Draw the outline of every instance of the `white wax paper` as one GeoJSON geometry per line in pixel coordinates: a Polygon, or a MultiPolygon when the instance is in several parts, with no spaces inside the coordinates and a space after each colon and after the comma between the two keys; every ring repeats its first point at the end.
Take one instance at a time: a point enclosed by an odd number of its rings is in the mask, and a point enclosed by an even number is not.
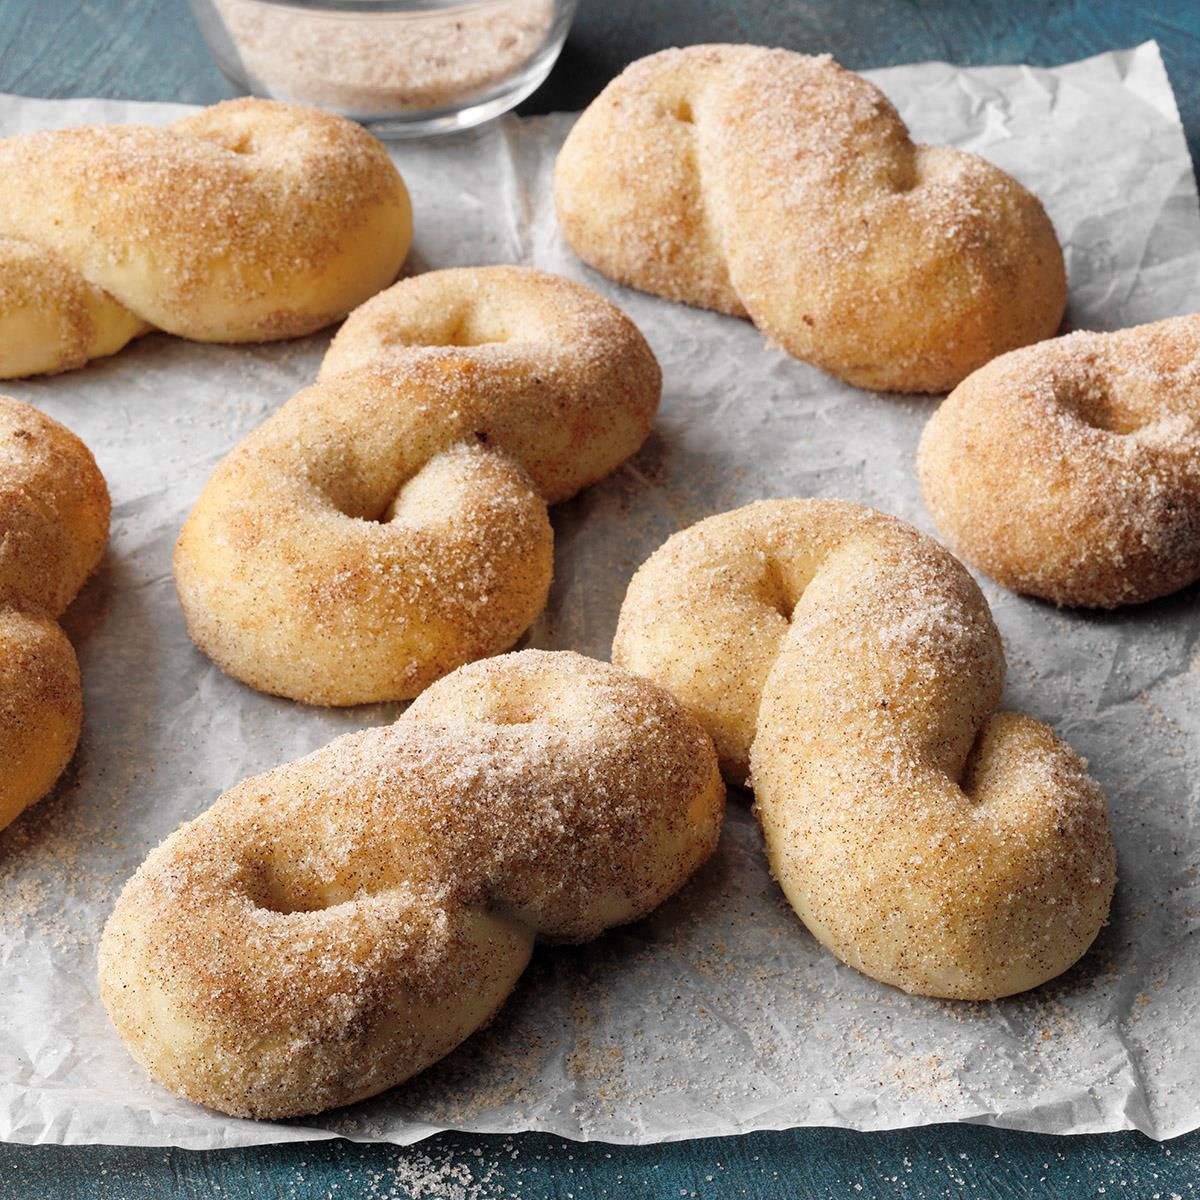
{"type": "MultiPolygon", "coordinates": [[[[1061,1133],[1137,1127],[1160,1139],[1200,1126],[1200,822],[1197,818],[1197,589],[1118,615],[1058,611],[982,581],[1005,639],[1010,667],[1006,703],[1051,722],[1091,763],[1111,802],[1121,869],[1112,922],[1078,968],[1034,993],[994,1004],[965,1004],[910,997],[858,975],[817,946],[772,885],[745,796],[733,793],[722,848],[694,882],[649,919],[581,948],[543,948],[496,1023],[410,1085],[347,1110],[285,1125],[230,1119],[181,1101],[152,1083],[128,1058],[97,1000],[94,947],[118,889],[155,843],[237,781],[400,711],[394,706],[327,712],[256,694],[218,672],[188,643],[170,575],[171,544],[217,459],[314,376],[328,337],[245,349],[202,346],[156,335],[78,373],[5,386],[70,425],[95,451],[116,503],[105,563],[65,618],[86,679],[86,727],[78,757],[55,792],[0,837],[0,1136],[14,1141],[219,1147],[340,1135],[407,1143],[446,1128],[486,1131],[548,1130],[571,1137],[636,1143],[815,1123],[871,1130],[955,1119],[1061,1133]]],[[[515,260],[580,278],[623,306],[644,330],[664,366],[665,396],[653,436],[631,463],[554,514],[557,542],[554,593],[527,642],[606,657],[628,576],[673,530],[758,497],[819,495],[860,500],[931,529],[917,492],[912,455],[933,401],[857,392],[769,347],[749,324],[626,291],[580,266],[558,238],[551,207],[551,164],[572,117],[526,121],[508,118],[470,137],[394,149],[415,198],[418,230],[410,270],[515,260]]],[[[1031,186],[1045,201],[1068,255],[1072,325],[1110,329],[1200,308],[1200,219],[1189,157],[1158,50],[1151,44],[1051,70],[924,65],[873,72],[919,138],[978,150],[1031,186]]],[[[179,106],[0,98],[0,133],[90,121],[168,120],[179,106]]]]}

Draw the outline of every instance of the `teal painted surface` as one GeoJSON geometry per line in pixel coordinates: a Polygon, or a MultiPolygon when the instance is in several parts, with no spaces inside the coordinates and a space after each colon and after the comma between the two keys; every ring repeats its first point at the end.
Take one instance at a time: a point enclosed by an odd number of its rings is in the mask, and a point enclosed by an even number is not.
{"type": "MultiPolygon", "coordinates": [[[[570,1143],[541,1134],[507,1138],[448,1135],[409,1149],[330,1142],[213,1153],[92,1147],[0,1147],[0,1200],[147,1200],[165,1197],[266,1197],[287,1200],[420,1197],[471,1200],[510,1197],[598,1200],[610,1197],[761,1197],[765,1200],[894,1197],[1055,1198],[1102,1197],[1106,1200],[1192,1200],[1200,1195],[1200,1133],[1160,1146],[1137,1134],[1060,1138],[959,1126],[862,1135],[819,1128],[640,1148],[570,1143]]],[[[1006,62],[1057,63],[1154,38],[1161,43],[1195,160],[1200,149],[1200,2],[1193,0],[989,4],[974,0],[586,0],[564,56],[546,86],[522,107],[527,113],[582,107],[628,60],[667,45],[708,40],[748,40],[830,52],[856,69],[935,58],[965,63],[1006,62]]],[[[181,0],[0,0],[0,90],[40,96],[98,96],[209,102],[234,93],[212,64],[181,0]]]]}
{"type": "Polygon", "coordinates": [[[1200,1194],[1200,1138],[1185,1138],[1160,1146],[1137,1134],[1059,1138],[964,1126],[939,1126],[893,1133],[858,1134],[840,1130],[811,1129],[635,1148],[570,1143],[544,1134],[514,1137],[447,1135],[409,1149],[331,1142],[209,1153],[88,1148],[0,1148],[0,1200],[159,1200],[166,1196],[189,1200],[409,1200],[639,1200],[643,1198],[793,1200],[959,1200],[1076,1200],[1195,1200],[1200,1194]]]}

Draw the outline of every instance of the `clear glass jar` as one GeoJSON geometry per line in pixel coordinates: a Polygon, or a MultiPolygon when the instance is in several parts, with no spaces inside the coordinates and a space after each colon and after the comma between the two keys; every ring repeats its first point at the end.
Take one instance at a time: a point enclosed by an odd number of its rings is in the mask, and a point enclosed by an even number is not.
{"type": "Polygon", "coordinates": [[[220,70],[239,88],[261,96],[316,105],[359,120],[380,137],[413,137],[468,128],[509,110],[541,85],[559,55],[578,0],[190,0],[191,8],[220,70]]]}

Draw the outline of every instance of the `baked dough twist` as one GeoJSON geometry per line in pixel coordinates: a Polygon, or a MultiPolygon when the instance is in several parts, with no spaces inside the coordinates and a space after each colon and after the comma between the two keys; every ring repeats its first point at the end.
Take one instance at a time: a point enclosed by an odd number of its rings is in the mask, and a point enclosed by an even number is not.
{"type": "Polygon", "coordinates": [[[741,45],[708,45],[665,51],[636,62],[606,88],[574,126],[555,165],[555,193],[560,226],[568,243],[584,261],[622,283],[678,301],[749,318],[789,353],[860,387],[907,392],[943,392],[999,353],[1054,335],[1064,312],[1067,279],[1053,227],[1037,199],[1008,175],[982,159],[949,147],[914,146],[899,115],[880,90],[829,59],[741,45]]]}
{"type": "Polygon", "coordinates": [[[193,640],[224,670],[253,687],[311,703],[339,705],[410,697],[462,663],[505,650],[528,628],[545,604],[553,568],[553,537],[546,509],[610,473],[640,446],[649,431],[661,389],[660,367],[639,331],[619,310],[579,284],[525,268],[492,267],[435,272],[404,281],[357,310],[334,339],[315,385],[301,392],[229,454],[210,479],[180,535],[174,561],[178,590],[193,640]]]}
{"type": "Polygon", "coordinates": [[[136,125],[85,127],[33,133],[0,140],[0,227],[0,379],[62,371],[115,351],[152,327],[198,341],[263,341],[299,336],[328,325],[395,279],[411,241],[411,208],[405,185],[379,142],[353,122],[313,109],[253,98],[220,103],[163,128],[136,125]]]}
{"type": "Polygon", "coordinates": [[[1025,990],[1056,976],[1082,955],[1106,919],[1116,874],[1105,800],[1081,759],[1046,726],[1025,715],[997,712],[1005,670],[1001,642],[982,594],[957,559],[909,526],[856,504],[818,500],[765,501],[707,519],[669,539],[636,573],[621,610],[613,660],[670,688],[712,734],[728,778],[741,783],[749,765],[771,868],[793,907],[817,939],[857,970],[913,993],[984,1000],[1025,990]]]}
{"type": "Polygon", "coordinates": [[[103,556],[108,536],[110,501],[105,481],[86,446],[62,425],[21,401],[0,395],[0,829],[47,793],[73,756],[81,728],[83,698],[78,664],[73,648],[57,621],[103,556]]]}
{"type": "Polygon", "coordinates": [[[536,939],[581,942],[647,913],[683,884],[717,845],[725,792],[710,739],[667,693],[648,681],[575,654],[527,651],[462,668],[424,693],[395,724],[342,737],[308,757],[243,782],[154,850],[125,887],[99,946],[101,994],[110,1016],[134,1057],[168,1088],[216,1109],[251,1117],[287,1117],[347,1104],[398,1084],[441,1058],[493,1016],[528,963],[536,939]]]}
{"type": "Polygon", "coordinates": [[[1189,315],[1113,333],[1077,333],[1006,355],[971,375],[945,401],[927,424],[918,452],[918,472],[926,504],[945,539],[971,563],[1006,586],[1063,605],[1111,608],[1164,596],[1200,578],[1200,315],[1189,315]]]}

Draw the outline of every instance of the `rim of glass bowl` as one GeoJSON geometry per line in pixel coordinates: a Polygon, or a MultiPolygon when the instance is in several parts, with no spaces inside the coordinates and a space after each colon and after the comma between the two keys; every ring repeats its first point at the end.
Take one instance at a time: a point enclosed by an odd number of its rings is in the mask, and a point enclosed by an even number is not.
{"type": "MultiPolygon", "coordinates": [[[[511,4],[513,0],[256,0],[257,3],[272,7],[304,10],[316,13],[351,15],[371,13],[418,17],[450,12],[506,6],[511,4]]],[[[555,9],[564,7],[563,0],[553,0],[555,9]]]]}

